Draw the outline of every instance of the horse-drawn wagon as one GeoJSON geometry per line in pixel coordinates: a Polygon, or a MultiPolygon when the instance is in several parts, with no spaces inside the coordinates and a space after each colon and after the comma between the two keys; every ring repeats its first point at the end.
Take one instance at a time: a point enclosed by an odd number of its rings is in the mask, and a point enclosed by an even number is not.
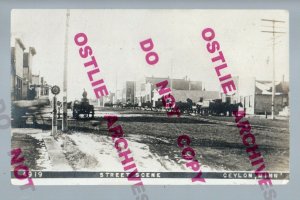
{"type": "Polygon", "coordinates": [[[87,98],[87,94],[85,90],[84,90],[81,101],[75,100],[72,107],[73,114],[73,118],[78,119],[79,119],[81,114],[83,114],[84,118],[92,118],[93,120],[95,114],[94,107],[93,105],[90,105],[89,100],[87,98]],[[91,117],[90,116],[91,114],[91,117]]]}

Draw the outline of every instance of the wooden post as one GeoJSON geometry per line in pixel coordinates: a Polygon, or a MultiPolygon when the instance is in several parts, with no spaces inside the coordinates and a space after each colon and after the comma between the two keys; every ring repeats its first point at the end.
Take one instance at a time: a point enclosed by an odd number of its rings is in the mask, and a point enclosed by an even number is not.
{"type": "Polygon", "coordinates": [[[56,136],[57,132],[57,101],[56,94],[53,98],[53,107],[52,122],[52,131],[51,135],[53,136],[56,136]]]}

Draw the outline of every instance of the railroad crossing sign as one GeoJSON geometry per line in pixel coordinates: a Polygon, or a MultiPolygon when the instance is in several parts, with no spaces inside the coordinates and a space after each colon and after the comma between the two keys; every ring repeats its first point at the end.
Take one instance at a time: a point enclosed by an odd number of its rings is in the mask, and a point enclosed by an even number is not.
{"type": "Polygon", "coordinates": [[[54,85],[51,89],[52,94],[56,95],[60,93],[60,88],[59,87],[55,85],[55,87],[54,85]]]}

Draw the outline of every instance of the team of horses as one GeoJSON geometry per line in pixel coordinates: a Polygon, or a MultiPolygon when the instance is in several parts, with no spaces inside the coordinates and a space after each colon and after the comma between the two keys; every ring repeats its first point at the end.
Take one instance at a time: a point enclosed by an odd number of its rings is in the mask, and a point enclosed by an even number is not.
{"type": "MultiPolygon", "coordinates": [[[[239,107],[243,107],[242,103],[231,104],[231,103],[226,102],[222,102],[222,100],[220,99],[208,100],[205,102],[199,102],[194,102],[190,99],[189,98],[184,102],[180,101],[175,103],[177,104],[176,105],[180,111],[182,113],[193,114],[191,113],[202,115],[226,116],[232,116],[233,112],[239,109],[237,108],[239,107]]],[[[116,107],[121,108],[145,110],[158,111],[169,110],[164,107],[164,106],[161,100],[155,102],[154,107],[153,105],[150,101],[144,102],[139,106],[136,102],[136,104],[129,103],[131,102],[125,103],[120,103],[114,104],[110,103],[106,103],[105,106],[110,107],[116,107]]]]}

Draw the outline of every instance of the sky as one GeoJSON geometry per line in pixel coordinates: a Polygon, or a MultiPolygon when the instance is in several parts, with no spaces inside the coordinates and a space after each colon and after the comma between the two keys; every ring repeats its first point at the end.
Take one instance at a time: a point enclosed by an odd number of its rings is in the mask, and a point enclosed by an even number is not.
{"type": "MultiPolygon", "coordinates": [[[[206,90],[219,90],[220,85],[209,54],[206,49],[206,43],[201,36],[201,31],[208,27],[213,28],[216,34],[215,39],[220,43],[220,47],[229,66],[228,71],[233,76],[246,77],[254,77],[258,80],[272,80],[273,57],[272,52],[272,34],[260,32],[264,30],[272,31],[271,22],[265,22],[260,19],[272,19],[281,20],[287,23],[277,23],[276,31],[286,32],[276,36],[275,55],[275,64],[276,80],[289,80],[289,25],[288,12],[283,10],[198,10],[194,9],[188,10],[130,10],[107,9],[103,10],[70,10],[68,41],[67,65],[68,71],[68,100],[80,99],[84,88],[88,91],[88,98],[94,98],[91,85],[88,79],[87,72],[83,65],[89,58],[84,59],[79,56],[79,48],[74,41],[74,36],[78,33],[84,32],[88,38],[88,44],[92,49],[100,69],[99,78],[103,78],[109,91],[113,92],[117,89],[121,89],[123,84],[126,80],[136,81],[148,76],[182,78],[186,76],[193,81],[203,81],[206,90]],[[145,53],[141,50],[139,42],[149,38],[154,42],[154,51],[159,55],[159,62],[153,66],[148,65],[145,59],[145,53]]],[[[14,9],[11,16],[11,45],[14,46],[15,38],[20,38],[26,47],[26,51],[30,47],[34,47],[37,53],[33,59],[33,73],[42,75],[50,85],[58,85],[62,89],[65,52],[66,10],[26,10],[14,9]]]]}

